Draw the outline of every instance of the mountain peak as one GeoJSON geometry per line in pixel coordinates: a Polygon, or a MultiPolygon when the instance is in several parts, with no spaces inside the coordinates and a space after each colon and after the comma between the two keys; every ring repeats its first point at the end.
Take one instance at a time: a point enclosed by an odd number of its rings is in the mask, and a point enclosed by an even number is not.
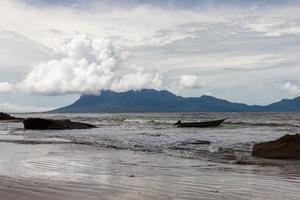
{"type": "Polygon", "coordinates": [[[211,96],[207,95],[203,95],[199,98],[204,99],[218,99],[218,98],[211,96]]]}

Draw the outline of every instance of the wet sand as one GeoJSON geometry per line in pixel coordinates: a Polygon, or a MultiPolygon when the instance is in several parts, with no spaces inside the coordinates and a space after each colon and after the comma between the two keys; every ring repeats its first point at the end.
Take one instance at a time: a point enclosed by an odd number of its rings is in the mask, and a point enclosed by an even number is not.
{"type": "Polygon", "coordinates": [[[299,199],[300,195],[299,189],[300,181],[298,166],[291,166],[290,168],[274,166],[266,166],[223,164],[192,159],[186,159],[170,156],[139,152],[92,147],[85,145],[63,144],[49,144],[29,145],[0,142],[0,197],[5,200],[26,199],[34,200],[39,199],[61,199],[65,200],[72,199],[136,199],[223,199],[299,199]]]}
{"type": "Polygon", "coordinates": [[[52,199],[61,200],[66,200],[81,199],[94,200],[108,199],[110,193],[102,191],[100,192],[93,188],[85,188],[83,186],[76,188],[75,184],[64,184],[56,182],[46,181],[36,181],[23,179],[19,179],[1,176],[0,187],[0,191],[1,199],[6,200],[38,200],[42,199],[45,200],[54,200],[52,199]]]}

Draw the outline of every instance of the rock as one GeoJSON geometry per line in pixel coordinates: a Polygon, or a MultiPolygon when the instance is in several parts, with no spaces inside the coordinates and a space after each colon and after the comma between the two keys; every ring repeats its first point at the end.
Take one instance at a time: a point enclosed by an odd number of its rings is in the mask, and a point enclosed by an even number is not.
{"type": "Polygon", "coordinates": [[[0,115],[0,120],[9,120],[15,118],[13,117],[8,114],[1,112],[0,115]]]}
{"type": "Polygon", "coordinates": [[[67,119],[65,120],[55,120],[51,119],[33,118],[28,118],[23,120],[24,127],[25,131],[26,129],[41,130],[56,130],[75,129],[85,129],[96,128],[96,126],[89,124],[77,122],[74,122],[67,119]]]}
{"type": "Polygon", "coordinates": [[[17,118],[10,115],[6,113],[0,112],[0,120],[24,120],[21,118],[17,118]]]}
{"type": "Polygon", "coordinates": [[[258,143],[253,146],[252,153],[253,156],[266,158],[281,159],[300,159],[300,134],[290,135],[288,134],[276,140],[267,142],[258,143]]]}
{"type": "Polygon", "coordinates": [[[199,145],[208,145],[212,143],[210,141],[202,140],[193,140],[195,141],[187,142],[188,144],[199,145]]]}

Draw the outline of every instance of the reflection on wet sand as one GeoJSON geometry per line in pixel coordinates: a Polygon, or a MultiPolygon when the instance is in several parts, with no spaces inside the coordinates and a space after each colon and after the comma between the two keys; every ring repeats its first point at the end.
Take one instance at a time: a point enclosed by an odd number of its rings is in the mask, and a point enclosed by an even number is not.
{"type": "MultiPolygon", "coordinates": [[[[13,194],[19,195],[27,199],[54,199],[101,199],[299,199],[299,187],[300,181],[299,172],[294,166],[290,168],[273,166],[223,164],[192,159],[180,159],[162,154],[144,153],[125,150],[118,150],[71,144],[58,144],[26,145],[7,143],[1,143],[0,149],[2,157],[0,161],[0,173],[6,176],[1,178],[0,193],[6,195],[12,195],[11,191],[17,191],[13,194]]],[[[13,199],[13,196],[6,198],[13,199]]]]}

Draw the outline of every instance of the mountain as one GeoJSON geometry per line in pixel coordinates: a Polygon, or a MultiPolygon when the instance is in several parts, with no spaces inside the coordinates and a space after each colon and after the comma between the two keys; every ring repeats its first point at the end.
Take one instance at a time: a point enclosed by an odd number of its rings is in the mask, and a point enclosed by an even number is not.
{"type": "Polygon", "coordinates": [[[96,96],[94,95],[82,95],[74,104],[51,111],[52,112],[92,112],[90,113],[103,112],[113,113],[120,112],[259,112],[261,111],[268,112],[277,111],[275,112],[286,111],[300,111],[300,97],[289,100],[285,99],[279,102],[274,103],[267,106],[250,106],[246,104],[229,102],[225,100],[206,95],[199,97],[186,97],[177,96],[170,92],[165,90],[159,91],[151,89],[144,89],[137,91],[132,90],[125,92],[102,91],[100,95],[96,96]]]}
{"type": "Polygon", "coordinates": [[[297,97],[293,99],[284,99],[278,102],[270,104],[271,105],[266,106],[263,108],[265,111],[280,112],[296,112],[300,111],[300,97],[297,97]]]}

